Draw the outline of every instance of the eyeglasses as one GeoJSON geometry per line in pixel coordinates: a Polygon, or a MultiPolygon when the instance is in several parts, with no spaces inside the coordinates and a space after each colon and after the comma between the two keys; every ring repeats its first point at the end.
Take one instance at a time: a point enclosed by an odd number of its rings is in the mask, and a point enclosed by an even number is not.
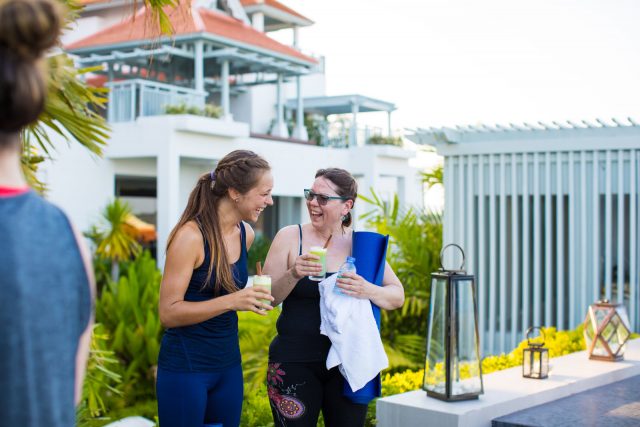
{"type": "Polygon", "coordinates": [[[304,196],[307,201],[311,202],[315,198],[320,206],[325,206],[331,200],[348,200],[348,197],[333,196],[329,196],[321,194],[316,193],[309,189],[304,189],[304,196]]]}

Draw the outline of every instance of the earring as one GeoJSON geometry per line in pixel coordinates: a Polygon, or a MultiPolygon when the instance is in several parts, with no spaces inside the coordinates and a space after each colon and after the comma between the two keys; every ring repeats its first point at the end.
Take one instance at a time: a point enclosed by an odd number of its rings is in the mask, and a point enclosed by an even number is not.
{"type": "Polygon", "coordinates": [[[235,201],[235,203],[238,203],[239,202],[239,198],[236,198],[235,201]]]}
{"type": "Polygon", "coordinates": [[[342,223],[343,222],[347,219],[347,215],[343,215],[341,218],[342,223]]]}

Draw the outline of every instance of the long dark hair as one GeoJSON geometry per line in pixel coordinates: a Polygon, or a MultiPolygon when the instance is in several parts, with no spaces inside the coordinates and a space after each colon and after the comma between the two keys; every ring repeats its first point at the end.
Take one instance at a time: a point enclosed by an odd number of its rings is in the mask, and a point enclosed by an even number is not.
{"type": "Polygon", "coordinates": [[[197,221],[207,242],[211,256],[204,287],[208,286],[215,267],[216,280],[214,287],[215,294],[219,294],[222,288],[230,293],[237,290],[231,269],[229,264],[217,210],[220,202],[223,198],[228,197],[228,190],[232,188],[241,194],[245,194],[256,186],[263,174],[270,169],[268,162],[254,152],[246,150],[237,150],[230,153],[219,161],[214,171],[206,173],[200,176],[188,199],[187,205],[180,219],[169,235],[167,250],[173,241],[178,230],[189,221],[197,221]]]}
{"type": "MultiPolygon", "coordinates": [[[[325,169],[319,169],[316,173],[315,178],[324,177],[333,183],[337,188],[338,195],[352,201],[354,207],[357,197],[357,193],[358,187],[355,178],[346,170],[339,168],[329,168],[325,169]]],[[[352,223],[352,217],[351,212],[348,212],[342,221],[342,227],[349,227],[352,223]]]]}
{"type": "Polygon", "coordinates": [[[41,59],[42,53],[57,43],[63,21],[61,7],[58,1],[50,0],[3,0],[0,4],[0,148],[12,139],[2,134],[12,135],[20,131],[23,127],[36,120],[44,108],[47,86],[41,59]]]}

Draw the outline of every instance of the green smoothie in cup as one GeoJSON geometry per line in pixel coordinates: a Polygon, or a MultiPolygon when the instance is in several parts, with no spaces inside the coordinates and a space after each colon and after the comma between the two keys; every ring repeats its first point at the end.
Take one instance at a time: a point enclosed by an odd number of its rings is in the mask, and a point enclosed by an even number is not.
{"type": "MultiPolygon", "coordinates": [[[[257,288],[262,288],[266,290],[271,294],[271,276],[267,275],[254,275],[253,280],[253,286],[257,288]]],[[[272,301],[265,299],[260,299],[259,301],[269,305],[272,301]]]]}
{"type": "Polygon", "coordinates": [[[326,259],[327,249],[319,246],[312,246],[310,249],[310,254],[318,256],[321,259],[317,262],[321,264],[322,269],[317,276],[309,276],[309,279],[313,281],[320,281],[324,280],[326,273],[326,259]]]}

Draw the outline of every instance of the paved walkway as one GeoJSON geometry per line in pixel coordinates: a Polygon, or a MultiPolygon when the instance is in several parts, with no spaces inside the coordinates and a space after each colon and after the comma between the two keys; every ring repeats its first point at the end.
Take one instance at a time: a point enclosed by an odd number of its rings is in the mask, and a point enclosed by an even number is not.
{"type": "Polygon", "coordinates": [[[492,427],[558,427],[562,426],[581,427],[640,427],[640,375],[611,384],[580,393],[549,403],[537,406],[505,416],[492,420],[492,427]]]}

